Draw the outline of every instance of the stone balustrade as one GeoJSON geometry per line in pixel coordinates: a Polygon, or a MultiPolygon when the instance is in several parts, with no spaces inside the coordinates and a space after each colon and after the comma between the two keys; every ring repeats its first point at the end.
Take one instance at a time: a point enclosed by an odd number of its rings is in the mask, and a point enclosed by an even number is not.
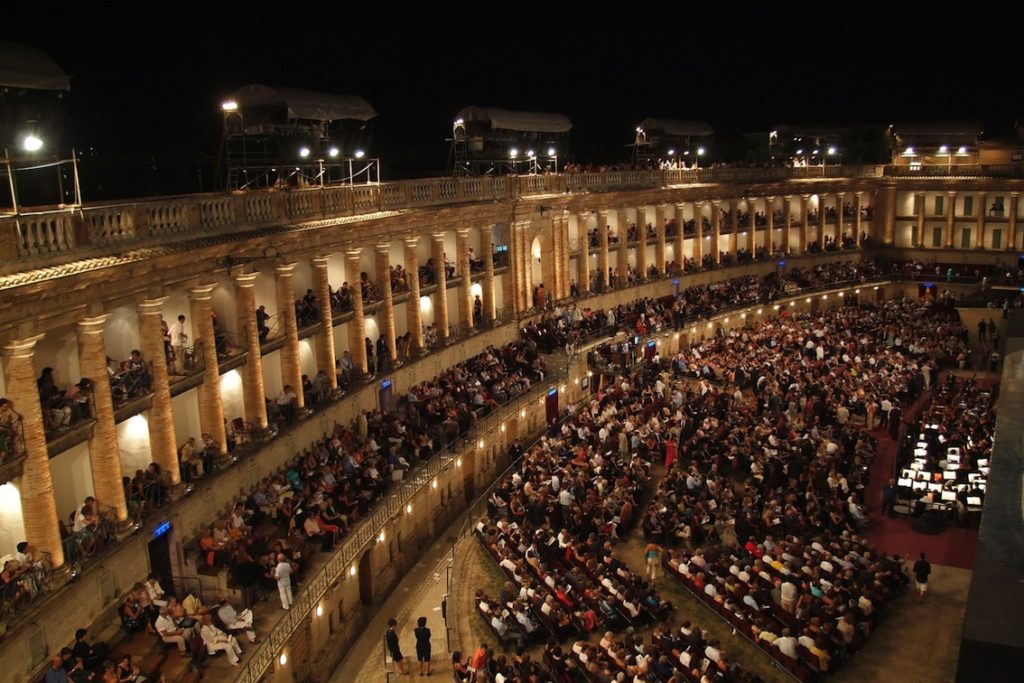
{"type": "Polygon", "coordinates": [[[495,177],[442,177],[362,185],[329,186],[294,190],[277,190],[228,194],[200,194],[26,212],[0,218],[0,273],[12,273],[89,257],[112,254],[125,249],[293,223],[300,223],[419,208],[561,194],[594,193],[634,189],[651,189],[697,183],[774,181],[801,178],[881,178],[883,166],[832,166],[802,168],[723,168],[680,170],[639,170],[495,177]]]}

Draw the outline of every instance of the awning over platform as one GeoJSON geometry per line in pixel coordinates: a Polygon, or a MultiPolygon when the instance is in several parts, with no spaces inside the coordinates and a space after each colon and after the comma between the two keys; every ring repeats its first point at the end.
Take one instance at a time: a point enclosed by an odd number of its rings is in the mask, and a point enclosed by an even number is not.
{"type": "Polygon", "coordinates": [[[53,59],[34,47],[14,42],[0,41],[0,87],[39,90],[70,90],[70,79],[53,59]]]}
{"type": "Polygon", "coordinates": [[[645,131],[657,131],[669,136],[684,137],[704,137],[713,135],[714,131],[710,124],[702,121],[688,121],[646,118],[638,126],[645,131]]]}
{"type": "Polygon", "coordinates": [[[530,112],[469,106],[458,112],[456,118],[469,122],[477,121],[482,122],[489,122],[492,129],[498,129],[522,132],[565,133],[572,129],[572,123],[565,115],[554,113],[530,112]]]}
{"type": "Polygon", "coordinates": [[[251,84],[238,89],[232,97],[240,108],[279,105],[287,107],[288,118],[322,121],[345,120],[343,119],[366,121],[375,118],[377,114],[373,107],[363,98],[355,95],[337,95],[294,88],[281,88],[258,84],[251,84]]]}

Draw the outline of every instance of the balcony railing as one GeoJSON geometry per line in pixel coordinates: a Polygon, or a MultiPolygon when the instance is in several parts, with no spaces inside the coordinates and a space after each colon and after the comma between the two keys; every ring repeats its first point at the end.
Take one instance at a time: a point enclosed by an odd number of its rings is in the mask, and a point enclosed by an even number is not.
{"type": "Polygon", "coordinates": [[[26,454],[22,416],[12,408],[10,402],[0,415],[0,486],[21,475],[21,466],[26,454]]]}
{"type": "Polygon", "coordinates": [[[905,165],[888,165],[884,167],[884,175],[891,177],[959,177],[982,178],[1024,178],[1024,163],[1012,163],[1010,164],[972,164],[926,165],[913,166],[905,165]]]}
{"type": "Polygon", "coordinates": [[[680,170],[642,170],[469,178],[442,177],[353,186],[336,186],[282,191],[272,190],[230,194],[199,194],[138,200],[71,208],[42,208],[0,218],[0,272],[12,273],[35,267],[118,253],[133,248],[233,233],[270,226],[313,222],[389,211],[567,193],[594,193],[630,189],[647,189],[697,183],[755,182],[810,178],[861,178],[882,176],[882,166],[827,166],[799,168],[719,168],[680,170]]]}

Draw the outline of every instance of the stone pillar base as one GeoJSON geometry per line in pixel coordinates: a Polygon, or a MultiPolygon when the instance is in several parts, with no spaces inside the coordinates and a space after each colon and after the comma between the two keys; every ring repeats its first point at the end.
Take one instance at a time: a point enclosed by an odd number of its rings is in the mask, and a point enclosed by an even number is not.
{"type": "Polygon", "coordinates": [[[172,502],[176,502],[185,496],[187,491],[186,485],[184,481],[182,481],[169,487],[168,491],[168,495],[171,501],[172,502]]]}
{"type": "Polygon", "coordinates": [[[115,538],[119,542],[124,541],[129,536],[136,531],[135,523],[130,517],[116,523],[114,531],[115,538]]]}

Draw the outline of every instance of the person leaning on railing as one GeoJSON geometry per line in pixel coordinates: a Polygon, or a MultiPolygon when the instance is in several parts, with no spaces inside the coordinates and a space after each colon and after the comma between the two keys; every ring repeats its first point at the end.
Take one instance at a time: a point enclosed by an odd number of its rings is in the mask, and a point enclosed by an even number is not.
{"type": "Polygon", "coordinates": [[[24,450],[23,444],[19,443],[21,437],[19,428],[21,417],[14,409],[13,403],[7,399],[0,397],[0,463],[4,462],[7,458],[16,455],[24,450]]]}

